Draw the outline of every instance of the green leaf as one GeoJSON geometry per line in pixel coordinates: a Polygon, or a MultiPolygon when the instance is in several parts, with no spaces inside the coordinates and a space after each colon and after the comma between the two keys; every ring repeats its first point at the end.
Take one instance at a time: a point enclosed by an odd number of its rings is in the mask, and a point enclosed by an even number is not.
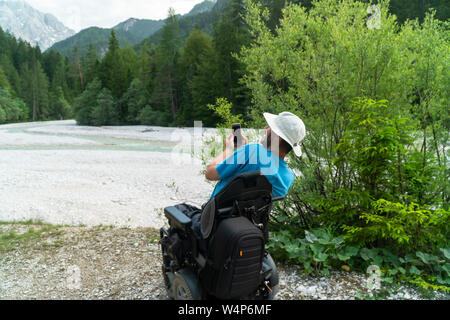
{"type": "Polygon", "coordinates": [[[370,250],[366,248],[362,248],[360,251],[360,255],[363,260],[367,261],[371,258],[369,256],[370,250]]]}
{"type": "Polygon", "coordinates": [[[305,231],[305,236],[306,240],[310,243],[314,243],[314,242],[318,241],[318,238],[312,233],[306,230],[305,231]]]}
{"type": "Polygon", "coordinates": [[[447,283],[446,279],[442,278],[439,274],[436,279],[439,284],[441,284],[445,285],[447,283]]]}
{"type": "Polygon", "coordinates": [[[309,261],[305,261],[303,264],[307,272],[310,273],[314,270],[313,269],[311,266],[311,262],[309,261]]]}
{"type": "Polygon", "coordinates": [[[328,256],[326,253],[318,253],[316,256],[316,253],[313,257],[313,260],[317,262],[325,262],[327,260],[328,256]]]}
{"type": "Polygon", "coordinates": [[[399,271],[398,269],[389,269],[388,271],[390,275],[394,275],[393,276],[397,274],[399,271]]]}
{"type": "Polygon", "coordinates": [[[420,258],[425,264],[429,264],[430,262],[430,256],[428,254],[418,251],[417,253],[416,251],[416,256],[420,258]]]}
{"type": "Polygon", "coordinates": [[[300,248],[297,246],[290,244],[291,245],[287,245],[285,248],[288,254],[289,259],[291,259],[295,258],[299,255],[300,251],[300,248]]]}
{"type": "Polygon", "coordinates": [[[326,268],[323,269],[319,272],[326,277],[329,277],[330,273],[330,270],[326,268]]]}
{"type": "Polygon", "coordinates": [[[450,248],[440,248],[440,250],[447,259],[450,260],[450,248]]]}
{"type": "Polygon", "coordinates": [[[337,256],[340,261],[346,261],[357,254],[359,249],[354,247],[348,246],[350,247],[345,247],[344,249],[337,253],[337,256]]]}
{"type": "Polygon", "coordinates": [[[391,277],[383,277],[382,280],[384,282],[392,284],[393,282],[393,278],[391,277]]]}
{"type": "Polygon", "coordinates": [[[341,234],[341,236],[333,238],[331,242],[335,244],[335,247],[337,247],[343,243],[344,242],[344,238],[341,234]]]}
{"type": "Polygon", "coordinates": [[[323,252],[323,246],[319,244],[310,244],[309,246],[315,255],[317,255],[323,252]]]}
{"type": "Polygon", "coordinates": [[[414,266],[412,266],[409,270],[409,271],[411,274],[420,275],[421,271],[414,266]]]}
{"type": "Polygon", "coordinates": [[[447,263],[443,265],[442,268],[447,274],[449,277],[450,275],[450,263],[447,263]]]}
{"type": "Polygon", "coordinates": [[[413,254],[407,254],[405,257],[405,262],[417,265],[420,265],[421,263],[418,259],[417,260],[413,254]]]}

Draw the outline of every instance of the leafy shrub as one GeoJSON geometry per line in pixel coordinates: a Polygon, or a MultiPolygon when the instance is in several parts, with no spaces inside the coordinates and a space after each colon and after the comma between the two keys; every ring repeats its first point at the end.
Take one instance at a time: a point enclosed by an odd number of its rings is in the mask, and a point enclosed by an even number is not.
{"type": "Polygon", "coordinates": [[[28,110],[25,104],[21,99],[13,97],[9,89],[0,88],[0,123],[7,122],[23,121],[27,118],[28,114],[28,110]]]}
{"type": "Polygon", "coordinates": [[[243,116],[239,114],[240,115],[234,115],[232,112],[232,103],[228,102],[227,98],[218,98],[215,105],[210,104],[206,107],[212,111],[220,118],[222,122],[217,125],[218,128],[231,128],[232,124],[239,123],[243,124],[243,116]]]}
{"type": "Polygon", "coordinates": [[[436,254],[431,254],[420,251],[403,255],[397,255],[384,248],[360,248],[346,244],[342,235],[336,235],[331,228],[318,228],[306,232],[303,237],[294,237],[287,231],[271,232],[271,241],[267,247],[272,256],[277,260],[302,265],[307,274],[329,276],[330,270],[341,267],[347,269],[365,273],[368,267],[376,265],[380,268],[382,279],[384,283],[409,282],[424,289],[440,290],[446,292],[450,292],[450,248],[440,248],[436,254]]]}
{"type": "Polygon", "coordinates": [[[140,123],[144,125],[163,126],[170,122],[170,116],[169,112],[163,112],[155,110],[150,105],[146,105],[140,112],[137,119],[138,119],[140,123]]]}
{"type": "Polygon", "coordinates": [[[414,203],[408,204],[390,202],[386,200],[381,199],[373,203],[373,210],[363,213],[359,218],[364,221],[365,225],[361,226],[355,225],[344,225],[345,237],[346,241],[360,245],[369,246],[375,243],[384,247],[391,248],[394,252],[399,253],[411,252],[419,249],[429,251],[433,248],[438,248],[443,245],[449,239],[450,217],[450,212],[443,209],[438,209],[432,210],[414,203]]]}
{"type": "Polygon", "coordinates": [[[330,228],[319,228],[305,231],[305,238],[292,238],[288,231],[282,231],[275,233],[271,233],[272,240],[268,246],[268,250],[273,254],[276,259],[287,260],[298,264],[302,264],[305,268],[306,272],[328,276],[331,268],[340,266],[358,253],[358,248],[345,245],[343,236],[334,236],[330,228]]]}

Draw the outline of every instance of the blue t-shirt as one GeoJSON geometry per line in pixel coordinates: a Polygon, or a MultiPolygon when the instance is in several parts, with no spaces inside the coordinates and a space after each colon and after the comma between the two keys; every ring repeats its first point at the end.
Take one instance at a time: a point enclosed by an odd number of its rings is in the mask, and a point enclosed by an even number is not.
{"type": "Polygon", "coordinates": [[[295,176],[291,169],[289,169],[285,161],[278,156],[265,148],[260,144],[253,143],[245,145],[234,152],[235,153],[216,166],[220,179],[211,197],[212,198],[236,176],[246,172],[260,171],[268,180],[273,185],[273,197],[285,196],[293,184],[295,176]]]}

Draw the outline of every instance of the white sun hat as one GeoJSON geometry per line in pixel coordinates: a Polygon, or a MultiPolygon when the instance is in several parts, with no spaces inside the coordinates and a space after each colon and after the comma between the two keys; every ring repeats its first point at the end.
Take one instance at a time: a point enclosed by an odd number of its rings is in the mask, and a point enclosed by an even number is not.
{"type": "Polygon", "coordinates": [[[292,113],[288,112],[281,112],[278,116],[273,114],[268,113],[264,113],[265,118],[272,131],[292,146],[294,152],[297,157],[301,157],[302,153],[300,144],[306,136],[306,130],[305,126],[303,122],[299,117],[292,113]]]}

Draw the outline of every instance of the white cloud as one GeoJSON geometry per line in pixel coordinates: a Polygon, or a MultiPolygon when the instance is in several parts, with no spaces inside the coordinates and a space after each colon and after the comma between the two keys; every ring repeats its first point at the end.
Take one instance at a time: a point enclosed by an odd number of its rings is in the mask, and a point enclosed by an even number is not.
{"type": "Polygon", "coordinates": [[[36,9],[42,12],[52,14],[68,27],[76,31],[89,27],[94,26],[110,28],[130,18],[151,19],[157,20],[166,18],[169,8],[173,7],[178,15],[187,13],[197,4],[204,0],[24,0],[36,9]]]}

